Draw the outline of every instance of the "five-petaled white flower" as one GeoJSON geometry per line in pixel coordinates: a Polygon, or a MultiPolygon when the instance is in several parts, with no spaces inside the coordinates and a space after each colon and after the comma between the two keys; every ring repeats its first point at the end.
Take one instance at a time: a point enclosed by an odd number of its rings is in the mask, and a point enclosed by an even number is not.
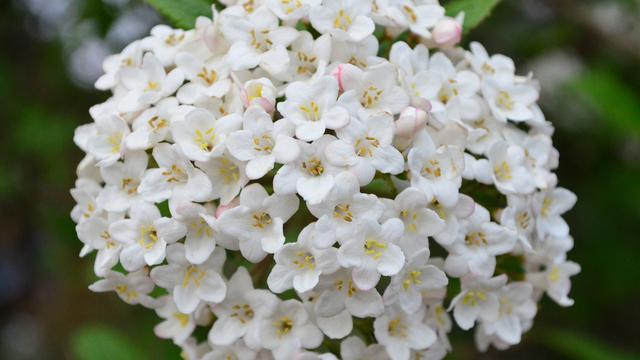
{"type": "Polygon", "coordinates": [[[154,288],[154,283],[149,277],[145,269],[131,272],[125,275],[119,272],[111,271],[106,273],[103,278],[90,285],[89,289],[95,292],[102,292],[113,291],[126,303],[134,305],[137,304],[152,308],[157,305],[156,301],[149,294],[154,288]]]}
{"type": "Polygon", "coordinates": [[[371,10],[371,2],[366,0],[324,0],[320,6],[315,6],[310,11],[310,20],[312,24],[319,32],[331,34],[334,38],[344,41],[358,42],[362,40],[373,33],[375,26],[371,18],[367,16],[371,10]]]}
{"type": "Polygon", "coordinates": [[[392,360],[409,360],[410,356],[410,350],[420,350],[425,349],[435,343],[436,339],[436,332],[424,322],[424,308],[420,309],[416,312],[410,314],[397,307],[386,307],[383,315],[377,318],[374,322],[374,334],[379,343],[385,347],[392,360]]]}

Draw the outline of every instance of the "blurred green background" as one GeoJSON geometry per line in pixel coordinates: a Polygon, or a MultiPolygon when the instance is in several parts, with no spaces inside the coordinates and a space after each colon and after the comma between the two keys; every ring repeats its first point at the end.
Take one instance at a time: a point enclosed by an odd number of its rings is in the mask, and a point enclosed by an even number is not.
{"type": "MultiPolygon", "coordinates": [[[[3,0],[0,4],[0,262],[0,359],[171,359],[179,357],[179,351],[169,342],[154,338],[152,327],[159,321],[151,311],[122,304],[114,294],[93,294],[86,287],[95,280],[89,259],[78,259],[80,248],[69,213],[74,204],[68,192],[75,179],[75,167],[83,155],[71,142],[75,126],[89,121],[88,108],[108,97],[90,88],[100,71],[101,59],[108,53],[118,51],[128,42],[145,34],[152,25],[164,21],[150,8],[135,0],[3,0]]],[[[544,299],[533,330],[525,336],[522,344],[504,352],[476,353],[471,335],[455,329],[452,335],[455,350],[450,359],[635,359],[640,357],[638,326],[640,322],[640,261],[640,184],[640,2],[632,0],[604,1],[568,0],[503,0],[488,19],[464,38],[481,41],[490,53],[502,53],[514,58],[521,74],[532,71],[543,87],[541,103],[549,120],[557,127],[553,140],[561,155],[560,184],[578,193],[579,203],[567,216],[576,245],[569,257],[582,265],[583,272],[575,279],[571,296],[577,300],[573,308],[564,309],[544,299]]]]}

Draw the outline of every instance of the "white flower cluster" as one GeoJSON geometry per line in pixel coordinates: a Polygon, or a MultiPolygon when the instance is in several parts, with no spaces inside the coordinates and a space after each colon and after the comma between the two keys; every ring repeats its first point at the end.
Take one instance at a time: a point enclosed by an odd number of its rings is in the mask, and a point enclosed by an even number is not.
{"type": "Polygon", "coordinates": [[[579,272],[579,266],[565,258],[574,243],[562,215],[576,203],[575,194],[556,185],[557,154],[550,137],[553,130],[536,104],[538,93],[534,79],[516,75],[512,60],[502,55],[489,56],[482,46],[472,42],[470,52],[452,46],[460,39],[460,20],[448,19],[438,1],[300,0],[228,1],[228,7],[210,19],[198,18],[195,30],[185,31],[162,25],[106,60],[97,88],[111,91],[113,96],[90,110],[94,122],[77,128],[74,142],[88,154],[79,166],[72,216],[84,246],[81,256],[97,250],[94,271],[101,279],[90,286],[93,291],[115,291],[123,301],[154,309],[165,320],[154,329],[158,337],[174,339],[188,359],[336,359],[442,359],[450,349],[448,335],[452,326],[449,311],[461,329],[475,328],[478,348],[492,346],[502,349],[520,342],[522,333],[531,327],[539,299],[545,293],[562,306],[571,306],[569,278],[579,272]],[[378,36],[389,42],[402,31],[410,32],[415,46],[393,42],[388,59],[378,57],[379,43],[374,23],[387,28],[378,36]],[[208,341],[198,343],[192,332],[199,326],[210,327],[208,341]]]}

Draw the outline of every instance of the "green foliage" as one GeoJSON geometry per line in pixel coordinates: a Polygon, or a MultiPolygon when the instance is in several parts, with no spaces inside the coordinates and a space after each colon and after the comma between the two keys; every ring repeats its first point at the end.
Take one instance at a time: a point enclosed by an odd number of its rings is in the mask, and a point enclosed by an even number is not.
{"type": "Polygon", "coordinates": [[[638,359],[638,356],[623,353],[610,347],[603,343],[594,339],[566,330],[548,330],[538,339],[548,347],[563,355],[566,359],[589,360],[627,360],[638,359]]]}
{"type": "Polygon", "coordinates": [[[465,14],[465,18],[463,28],[464,33],[466,33],[480,24],[483,20],[489,16],[494,7],[498,4],[500,0],[452,0],[445,3],[444,5],[447,15],[454,17],[464,10],[465,14]]]}
{"type": "Polygon", "coordinates": [[[599,113],[613,126],[622,131],[627,131],[640,132],[640,95],[609,70],[600,69],[596,69],[588,72],[574,80],[570,85],[571,89],[584,96],[599,113]]]}
{"type": "Polygon", "coordinates": [[[133,343],[123,335],[105,326],[94,325],[82,328],[71,337],[71,345],[74,357],[79,360],[108,360],[112,359],[127,360],[137,360],[146,358],[143,352],[133,343]]]}
{"type": "Polygon", "coordinates": [[[209,16],[211,13],[211,1],[203,0],[183,0],[179,1],[173,0],[144,0],[156,9],[161,14],[169,20],[172,25],[185,29],[190,29],[194,27],[195,21],[198,16],[209,16]]]}

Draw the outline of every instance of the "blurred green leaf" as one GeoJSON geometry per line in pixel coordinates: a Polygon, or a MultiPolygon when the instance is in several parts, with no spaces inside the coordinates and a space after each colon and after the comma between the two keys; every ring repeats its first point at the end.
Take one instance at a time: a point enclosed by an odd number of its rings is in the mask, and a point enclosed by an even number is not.
{"type": "Polygon", "coordinates": [[[558,352],[568,359],[589,360],[631,360],[640,358],[640,357],[623,353],[616,349],[611,348],[610,346],[592,338],[567,330],[548,330],[538,339],[548,347],[558,352]]]}
{"type": "Polygon", "coordinates": [[[464,10],[465,16],[463,27],[463,31],[466,33],[480,24],[485,18],[489,16],[494,7],[498,4],[500,0],[452,0],[444,4],[445,9],[448,16],[454,17],[464,10]]]}
{"type": "Polygon", "coordinates": [[[112,359],[127,360],[137,360],[146,358],[143,352],[123,335],[111,329],[104,326],[95,325],[93,326],[88,326],[79,330],[71,339],[72,350],[75,358],[79,360],[108,360],[112,359]]]}
{"type": "Polygon", "coordinates": [[[584,96],[595,108],[604,117],[614,126],[623,131],[632,131],[636,132],[640,131],[640,95],[609,70],[600,69],[596,69],[586,73],[572,81],[569,85],[572,90],[584,96]]]}
{"type": "Polygon", "coordinates": [[[205,0],[183,0],[179,1],[173,0],[144,0],[170,21],[172,25],[185,29],[192,29],[195,25],[195,21],[198,16],[210,16],[212,2],[205,0]]]}

